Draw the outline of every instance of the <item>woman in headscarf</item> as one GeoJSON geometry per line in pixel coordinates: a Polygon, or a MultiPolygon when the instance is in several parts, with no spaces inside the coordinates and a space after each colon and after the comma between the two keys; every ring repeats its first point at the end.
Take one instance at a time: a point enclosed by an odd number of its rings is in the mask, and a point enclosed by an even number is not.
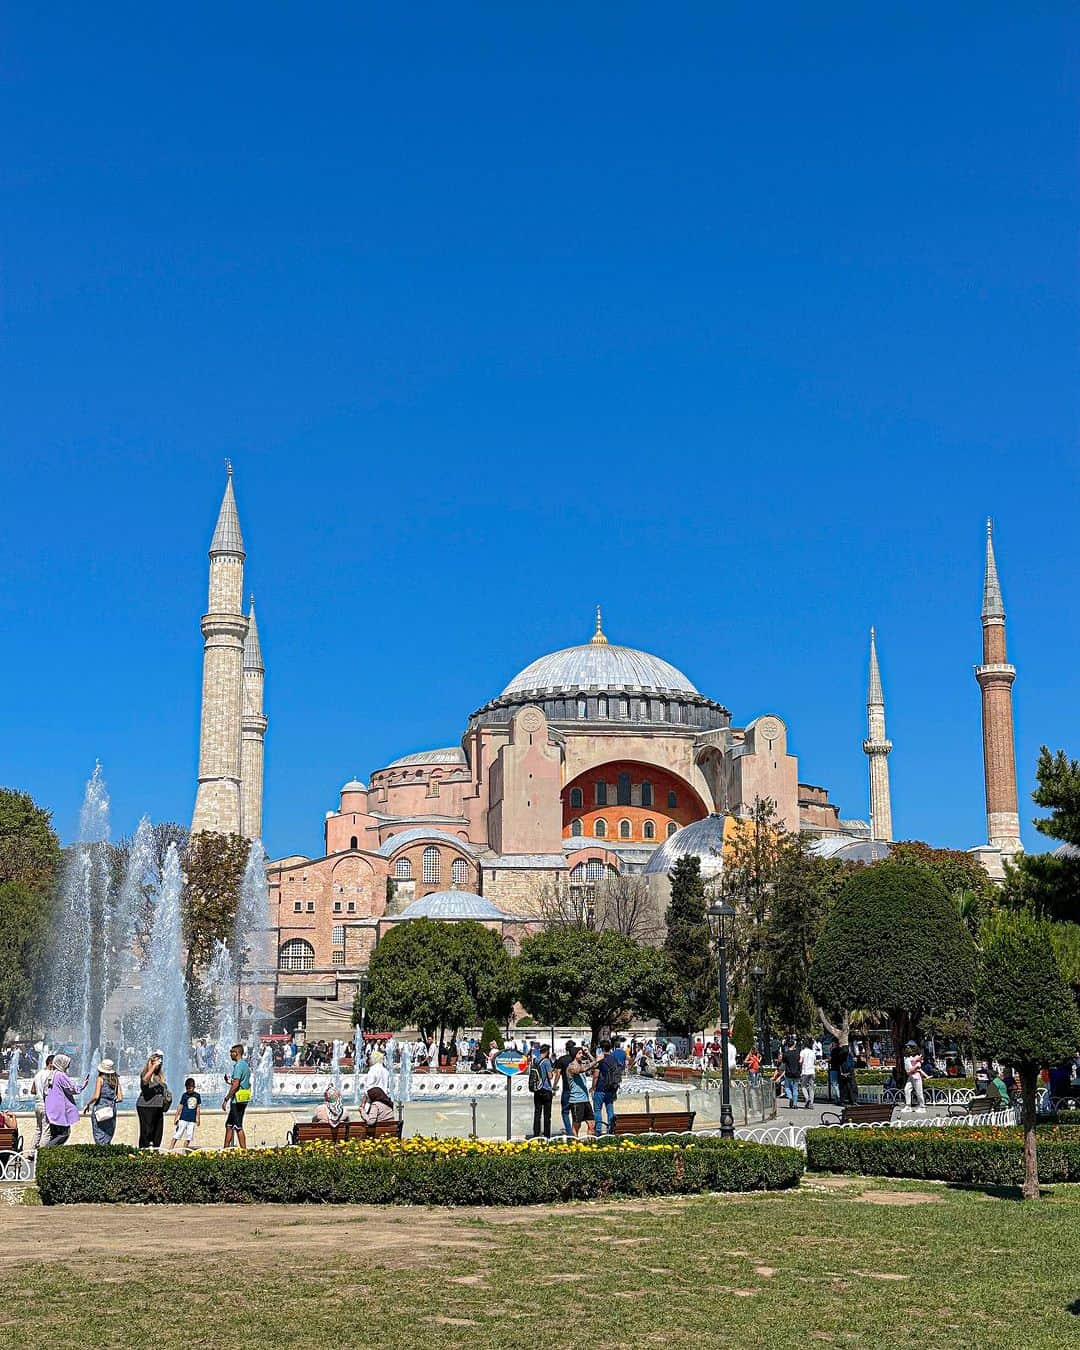
{"type": "Polygon", "coordinates": [[[116,1126],[116,1107],[124,1099],[115,1065],[111,1059],[106,1058],[100,1061],[93,1095],[84,1109],[84,1113],[90,1116],[94,1144],[111,1145],[116,1126]]]}
{"type": "Polygon", "coordinates": [[[328,1124],[336,1127],[343,1121],[345,1114],[345,1108],[340,1091],[336,1087],[332,1086],[327,1088],[324,1094],[324,1101],[316,1109],[313,1117],[314,1123],[328,1124]]]}
{"type": "Polygon", "coordinates": [[[393,1102],[386,1092],[378,1085],[374,1085],[366,1089],[362,1098],[360,1108],[361,1119],[368,1125],[373,1125],[382,1122],[395,1120],[393,1102]]]}
{"type": "Polygon", "coordinates": [[[79,1087],[67,1074],[71,1062],[70,1057],[64,1054],[54,1056],[52,1077],[45,1099],[45,1118],[48,1125],[48,1137],[42,1141],[41,1148],[65,1144],[69,1137],[71,1128],[79,1120],[79,1110],[76,1099],[77,1092],[86,1085],[86,1079],[79,1087]]]}
{"type": "Polygon", "coordinates": [[[165,1112],[172,1100],[163,1072],[163,1057],[160,1051],[153,1051],[140,1074],[140,1092],[136,1105],[139,1122],[139,1148],[160,1148],[163,1134],[165,1112]]]}

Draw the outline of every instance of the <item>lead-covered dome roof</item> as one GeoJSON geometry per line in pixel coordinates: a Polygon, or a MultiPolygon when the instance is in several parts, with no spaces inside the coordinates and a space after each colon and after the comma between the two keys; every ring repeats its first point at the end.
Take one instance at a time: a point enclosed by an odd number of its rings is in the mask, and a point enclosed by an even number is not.
{"type": "Polygon", "coordinates": [[[506,920],[512,917],[485,898],[470,892],[451,890],[431,893],[411,903],[402,911],[401,918],[411,919],[422,917],[446,920],[472,919],[477,920],[506,920]]]}
{"type": "Polygon", "coordinates": [[[696,856],[700,858],[702,878],[708,880],[720,875],[723,869],[723,850],[725,831],[729,817],[719,814],[711,814],[679,829],[654,850],[644,870],[650,874],[668,874],[679,859],[688,856],[696,856]]]}

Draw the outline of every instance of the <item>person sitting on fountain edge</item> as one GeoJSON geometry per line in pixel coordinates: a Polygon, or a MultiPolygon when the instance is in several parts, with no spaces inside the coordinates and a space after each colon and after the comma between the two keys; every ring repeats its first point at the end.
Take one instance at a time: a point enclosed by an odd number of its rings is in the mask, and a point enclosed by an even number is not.
{"type": "Polygon", "coordinates": [[[237,1145],[241,1148],[246,1148],[246,1138],[243,1125],[245,1110],[251,1098],[251,1072],[249,1063],[244,1057],[244,1046],[237,1044],[230,1048],[230,1057],[232,1061],[231,1078],[227,1075],[228,1089],[222,1104],[222,1110],[227,1112],[224,1145],[226,1149],[237,1145]]]}

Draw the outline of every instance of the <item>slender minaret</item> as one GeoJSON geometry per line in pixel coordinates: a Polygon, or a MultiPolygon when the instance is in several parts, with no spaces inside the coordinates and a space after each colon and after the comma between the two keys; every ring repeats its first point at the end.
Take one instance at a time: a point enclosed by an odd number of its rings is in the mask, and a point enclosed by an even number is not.
{"type": "Polygon", "coordinates": [[[241,832],[248,838],[254,840],[261,837],[263,784],[264,744],[267,721],[263,708],[264,669],[257,625],[253,594],[250,598],[247,631],[243,648],[243,685],[241,729],[241,832]]]}
{"type": "Polygon", "coordinates": [[[983,750],[988,842],[1007,857],[1022,851],[1018,813],[1011,689],[1016,675],[1015,667],[1007,661],[1004,606],[992,541],[992,520],[988,517],[986,528],[986,554],[982,611],[983,663],[974,670],[982,695],[983,750]]]}
{"type": "Polygon", "coordinates": [[[893,838],[888,760],[893,745],[886,737],[884,696],[877,655],[875,629],[871,626],[867,710],[867,737],[862,744],[869,761],[870,822],[870,839],[891,842],[893,838]]]}
{"type": "Polygon", "coordinates": [[[201,618],[204,652],[198,786],[191,832],[241,833],[241,719],[243,652],[248,622],[242,611],[244,561],[245,555],[234,495],[231,464],[226,462],[227,482],[209,552],[210,563],[208,612],[201,618]]]}

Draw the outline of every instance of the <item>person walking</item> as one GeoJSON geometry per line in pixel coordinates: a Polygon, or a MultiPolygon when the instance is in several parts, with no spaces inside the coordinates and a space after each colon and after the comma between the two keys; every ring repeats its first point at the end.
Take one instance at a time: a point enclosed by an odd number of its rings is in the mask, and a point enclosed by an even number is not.
{"type": "Polygon", "coordinates": [[[48,1136],[41,1143],[40,1148],[63,1145],[67,1142],[72,1127],[78,1120],[80,1114],[76,1099],[78,1091],[86,1086],[86,1079],[78,1087],[67,1073],[71,1060],[67,1055],[60,1054],[53,1057],[53,1069],[49,1086],[45,1098],[45,1117],[48,1127],[48,1136]]]}
{"type": "Polygon", "coordinates": [[[549,1057],[550,1048],[546,1043],[538,1047],[539,1055],[530,1066],[529,1077],[529,1086],[533,1094],[534,1109],[532,1135],[550,1138],[551,1132],[551,1116],[553,1093],[553,1066],[549,1057]]]}
{"type": "Polygon", "coordinates": [[[586,1134],[592,1136],[594,1128],[593,1107],[590,1098],[589,1073],[595,1064],[586,1047],[577,1047],[574,1057],[566,1069],[569,1086],[569,1107],[572,1124],[571,1134],[578,1135],[583,1124],[586,1128],[586,1134]]]}
{"type": "Polygon", "coordinates": [[[905,1103],[903,1112],[910,1112],[914,1109],[912,1103],[914,1098],[916,1110],[925,1111],[925,1102],[923,1082],[923,1059],[916,1042],[910,1039],[906,1044],[903,1065],[905,1074],[904,1093],[905,1103]]]}
{"type": "Polygon", "coordinates": [[[784,1043],[780,1057],[780,1067],[783,1073],[784,1089],[790,1109],[797,1109],[799,1102],[799,1091],[801,1071],[801,1056],[794,1039],[790,1036],[784,1043]]]}
{"type": "Polygon", "coordinates": [[[856,1076],[856,1062],[849,1046],[844,1045],[840,1047],[844,1055],[838,1071],[839,1101],[841,1105],[854,1105],[858,1103],[858,1088],[856,1076]]]}
{"type": "Polygon", "coordinates": [[[43,1136],[47,1134],[47,1123],[45,1117],[45,1100],[51,1081],[55,1056],[49,1053],[43,1066],[36,1072],[32,1081],[32,1088],[34,1099],[35,1123],[35,1134],[29,1152],[32,1157],[43,1142],[43,1136]]]}
{"type": "Polygon", "coordinates": [[[111,1145],[115,1133],[117,1105],[124,1099],[114,1062],[107,1058],[100,1061],[93,1094],[83,1111],[90,1116],[93,1142],[98,1145],[111,1145]]]}
{"type": "Polygon", "coordinates": [[[626,1060],[625,1053],[617,1046],[606,1040],[600,1044],[601,1054],[595,1065],[592,1083],[595,1133],[598,1137],[604,1133],[603,1126],[605,1116],[609,1135],[614,1133],[615,1103],[625,1067],[626,1060]]]}
{"type": "Polygon", "coordinates": [[[805,1109],[812,1109],[814,1105],[815,1095],[817,1055],[811,1040],[807,1039],[799,1056],[800,1087],[806,1099],[805,1104],[805,1109]]]}
{"type": "Polygon", "coordinates": [[[140,1074],[140,1093],[135,1105],[139,1121],[139,1148],[160,1148],[162,1142],[165,1112],[172,1103],[163,1068],[163,1057],[160,1051],[153,1051],[140,1074]]]}
{"type": "Polygon", "coordinates": [[[577,1049],[576,1044],[573,1040],[566,1040],[565,1045],[565,1052],[557,1058],[554,1065],[555,1073],[553,1081],[553,1090],[557,1085],[560,1090],[560,1108],[564,1135],[572,1135],[574,1131],[570,1105],[570,1086],[568,1070],[575,1057],[577,1049]]]}
{"type": "Polygon", "coordinates": [[[750,1089],[757,1091],[761,1081],[761,1065],[762,1061],[760,1053],[755,1043],[747,1053],[745,1061],[750,1089]]]}
{"type": "Polygon", "coordinates": [[[230,1048],[231,1067],[226,1094],[221,1109],[227,1113],[225,1125],[224,1149],[236,1146],[246,1150],[246,1138],[244,1128],[244,1115],[251,1098],[251,1071],[242,1045],[236,1044],[230,1048]]]}
{"type": "Polygon", "coordinates": [[[196,1090],[196,1083],[192,1076],[185,1080],[184,1091],[174,1117],[174,1134],[169,1146],[170,1153],[177,1143],[182,1141],[181,1151],[185,1153],[193,1146],[196,1128],[201,1124],[201,1096],[196,1090]]]}

